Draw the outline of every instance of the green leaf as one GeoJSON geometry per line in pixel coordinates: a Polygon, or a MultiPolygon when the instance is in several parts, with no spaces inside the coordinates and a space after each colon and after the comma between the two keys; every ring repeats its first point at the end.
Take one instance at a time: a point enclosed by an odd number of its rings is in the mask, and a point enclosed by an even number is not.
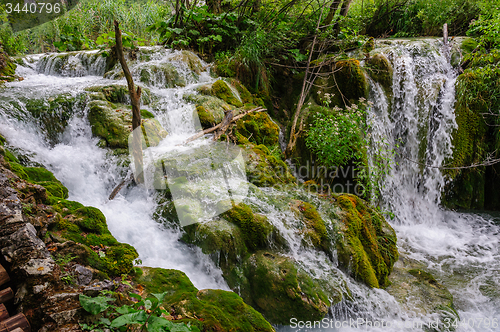
{"type": "Polygon", "coordinates": [[[139,311],[127,305],[122,305],[124,306],[118,307],[114,310],[120,314],[126,314],[131,313],[139,311]]]}
{"type": "Polygon", "coordinates": [[[169,291],[162,293],[156,293],[156,294],[154,293],[152,294],[161,304],[164,300],[164,298],[168,292],[169,291]]]}
{"type": "Polygon", "coordinates": [[[153,316],[149,318],[147,328],[148,332],[164,332],[165,330],[172,331],[174,331],[172,329],[176,324],[173,323],[164,318],[153,316]]]}
{"type": "Polygon", "coordinates": [[[86,296],[80,293],[79,298],[81,306],[85,309],[85,310],[93,315],[95,315],[104,311],[108,308],[111,306],[106,302],[114,301],[115,300],[107,297],[101,296],[99,296],[94,298],[86,296]]]}
{"type": "Polygon", "coordinates": [[[105,318],[101,317],[99,320],[101,323],[107,326],[110,326],[111,325],[111,321],[107,318],[105,318]]]}
{"type": "Polygon", "coordinates": [[[139,295],[134,293],[129,293],[129,296],[136,299],[141,301],[142,299],[143,298],[139,295]]]}
{"type": "Polygon", "coordinates": [[[140,311],[133,313],[125,314],[121,316],[118,317],[111,322],[111,327],[120,327],[125,325],[134,324],[144,324],[147,318],[147,316],[144,310],[140,310],[140,311]]]}

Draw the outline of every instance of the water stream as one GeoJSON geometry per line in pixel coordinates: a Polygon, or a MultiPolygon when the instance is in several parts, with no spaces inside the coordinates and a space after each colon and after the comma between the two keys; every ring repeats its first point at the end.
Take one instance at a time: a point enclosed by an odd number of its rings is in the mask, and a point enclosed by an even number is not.
{"type": "MultiPolygon", "coordinates": [[[[399,249],[404,256],[425,263],[439,282],[446,286],[454,296],[457,311],[465,325],[458,327],[457,331],[500,331],[482,324],[478,327],[479,319],[500,318],[500,218],[484,213],[452,212],[439,207],[441,191],[446,180],[437,168],[425,168],[413,161],[440,166],[451,153],[451,133],[455,126],[453,108],[456,73],[442,54],[438,42],[429,40],[416,42],[396,41],[381,47],[380,51],[387,55],[394,67],[393,96],[387,96],[380,85],[370,81],[370,101],[374,102],[368,114],[373,142],[371,154],[384,153],[393,161],[393,170],[381,182],[384,209],[394,212],[395,218],[390,222],[397,232],[399,249]],[[395,150],[397,157],[393,157],[389,150],[395,150]]],[[[47,140],[46,131],[26,109],[27,99],[48,100],[64,92],[77,96],[85,96],[84,87],[125,82],[103,78],[105,61],[94,52],[82,52],[65,62],[53,55],[39,55],[28,57],[25,66],[19,66],[18,73],[24,81],[8,83],[0,98],[0,131],[11,144],[51,170],[69,190],[70,199],[98,208],[105,214],[110,231],[120,241],[128,243],[137,248],[143,265],[183,270],[197,287],[229,289],[219,268],[197,248],[188,247],[179,241],[181,234],[177,228],[165,228],[152,218],[157,203],[150,191],[137,187],[126,189],[110,202],[107,196],[123,176],[123,168],[119,167],[116,159],[104,149],[97,147],[98,139],[92,136],[90,125],[86,117],[85,98],[74,106],[64,131],[53,141],[47,140]]],[[[346,283],[352,294],[352,300],[344,300],[330,309],[329,319],[341,322],[359,318],[401,322],[427,319],[404,307],[403,309],[386,290],[372,289],[355,281],[336,268],[327,255],[302,248],[302,238],[293,230],[297,219],[279,208],[285,197],[299,197],[305,193],[284,193],[274,189],[250,187],[245,201],[264,215],[278,228],[288,244],[290,255],[316,278],[346,283]]],[[[176,146],[195,132],[196,120],[193,116],[194,106],[182,98],[185,93],[195,93],[196,86],[213,80],[206,71],[195,76],[183,65],[171,60],[176,53],[157,49],[149,52],[151,63],[173,63],[185,75],[187,86],[182,88],[165,88],[161,80],[149,87],[158,100],[151,110],[169,134],[159,145],[148,152],[153,157],[187,149],[176,146]]],[[[398,327],[374,328],[369,331],[413,331],[398,327]]],[[[322,328],[313,331],[352,331],[352,326],[328,329],[322,328]]],[[[198,140],[189,145],[189,149],[204,148],[206,141],[198,140]]],[[[219,182],[215,180],[203,186],[213,189],[219,182]]],[[[131,69],[137,74],[142,63],[131,69]]],[[[280,326],[280,331],[298,330],[280,326]]],[[[234,174],[239,171],[234,169],[226,170],[234,174]]],[[[228,184],[232,188],[242,184],[228,184]]]]}

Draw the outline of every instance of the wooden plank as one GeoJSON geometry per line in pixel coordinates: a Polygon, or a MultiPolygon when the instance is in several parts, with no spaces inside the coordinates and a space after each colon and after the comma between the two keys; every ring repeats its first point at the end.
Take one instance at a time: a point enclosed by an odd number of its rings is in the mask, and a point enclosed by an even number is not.
{"type": "Polygon", "coordinates": [[[0,322],[8,318],[9,318],[9,314],[4,304],[0,304],[0,322]]]}
{"type": "Polygon", "coordinates": [[[14,293],[10,287],[6,289],[0,291],[0,303],[5,303],[10,300],[14,297],[14,293]]]}
{"type": "Polygon", "coordinates": [[[7,272],[3,266],[1,264],[0,267],[0,285],[2,285],[11,280],[7,272]]]}
{"type": "Polygon", "coordinates": [[[10,332],[26,332],[21,329],[21,328],[17,328],[14,330],[10,332]]]}
{"type": "Polygon", "coordinates": [[[0,332],[11,332],[18,328],[22,329],[23,332],[31,332],[31,328],[29,323],[24,314],[20,313],[16,315],[5,320],[1,322],[0,323],[0,332]]]}

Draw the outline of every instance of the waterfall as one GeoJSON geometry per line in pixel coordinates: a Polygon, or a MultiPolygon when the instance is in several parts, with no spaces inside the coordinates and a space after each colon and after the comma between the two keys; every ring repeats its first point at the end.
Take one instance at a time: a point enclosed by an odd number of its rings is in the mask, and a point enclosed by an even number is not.
{"type": "Polygon", "coordinates": [[[456,71],[452,68],[443,52],[439,41],[430,39],[421,41],[393,41],[381,46],[379,50],[389,58],[394,70],[393,74],[392,97],[387,97],[379,83],[370,82],[370,99],[374,105],[367,111],[370,124],[372,145],[369,154],[384,153],[391,159],[392,169],[380,183],[383,207],[395,215],[391,223],[397,232],[399,250],[405,257],[425,263],[439,281],[447,287],[454,296],[454,302],[461,319],[457,331],[499,331],[491,325],[478,325],[481,319],[490,320],[500,317],[499,304],[500,279],[498,275],[500,268],[500,254],[499,223],[491,215],[475,213],[463,213],[445,210],[439,206],[442,190],[447,180],[439,168],[452,153],[452,134],[456,127],[454,110],[456,71]],[[387,151],[395,151],[394,156],[387,151]]]}
{"type": "MultiPolygon", "coordinates": [[[[386,55],[394,69],[392,94],[388,94],[377,82],[370,81],[368,120],[371,129],[369,155],[383,154],[393,168],[380,182],[383,209],[391,211],[395,218],[389,221],[397,232],[399,249],[404,259],[421,262],[453,295],[456,309],[465,325],[459,326],[456,331],[499,331],[494,328],[478,325],[479,319],[500,317],[500,222],[488,214],[447,211],[440,207],[440,195],[446,180],[441,170],[423,165],[442,166],[452,152],[451,134],[456,127],[453,108],[457,74],[443,55],[438,41],[429,39],[417,41],[391,41],[378,46],[378,51],[386,55]]],[[[101,85],[126,84],[117,67],[104,75],[106,60],[99,51],[26,56],[24,66],[18,66],[18,74],[24,77],[24,81],[8,83],[0,98],[0,131],[15,149],[48,168],[69,190],[70,199],[98,208],[105,214],[110,231],[119,241],[128,243],[136,248],[144,265],[180,270],[186,273],[196,287],[229,289],[218,266],[198,248],[182,244],[180,227],[165,226],[153,217],[159,203],[151,188],[126,188],[112,201],[108,201],[107,196],[127,171],[110,151],[98,147],[99,139],[93,136],[87,116],[88,94],[84,88],[101,85]],[[53,116],[64,120],[52,138],[48,138],[44,122],[29,113],[30,100],[51,104],[55,97],[65,93],[73,101],[64,109],[56,105],[53,116]]],[[[210,151],[206,140],[197,140],[188,145],[179,145],[198,130],[199,124],[192,105],[184,96],[197,93],[197,87],[214,81],[204,66],[197,67],[184,61],[185,53],[151,46],[136,54],[139,60],[129,65],[136,80],[149,88],[154,102],[148,109],[169,134],[160,144],[145,150],[146,180],[153,184],[155,162],[162,158],[173,173],[185,173],[191,182],[190,192],[203,193],[207,209],[200,214],[204,218],[219,212],[217,206],[223,194],[237,202],[243,200],[257,213],[264,214],[282,236],[286,254],[313,277],[340,288],[349,293],[341,302],[330,307],[328,319],[340,322],[362,319],[371,321],[424,322],[435,317],[400,304],[387,290],[373,289],[355,280],[337,268],[335,249],[329,254],[308,248],[300,231],[301,221],[289,211],[290,200],[301,200],[314,202],[325,221],[333,218],[332,204],[300,190],[281,191],[273,188],[259,188],[244,181],[244,169],[236,149],[229,152],[225,146],[215,147],[210,151]],[[204,167],[198,177],[190,176],[186,163],[192,167],[204,167]],[[223,148],[231,160],[218,158],[223,148]],[[221,166],[211,173],[206,166],[221,166]]],[[[412,327],[369,327],[368,331],[416,331],[412,327]]],[[[313,330],[316,331],[354,331],[351,325],[313,330]]],[[[309,330],[279,327],[279,331],[305,331],[309,330]]],[[[325,222],[328,232],[335,232],[331,222],[325,222]]],[[[196,206],[197,202],[192,199],[189,204],[196,206]]]]}

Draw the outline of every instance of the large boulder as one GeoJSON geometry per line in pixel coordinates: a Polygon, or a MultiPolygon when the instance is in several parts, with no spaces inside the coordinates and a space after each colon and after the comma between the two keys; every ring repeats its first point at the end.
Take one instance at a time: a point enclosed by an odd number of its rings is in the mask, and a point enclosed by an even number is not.
{"type": "Polygon", "coordinates": [[[338,256],[339,264],[350,273],[353,277],[366,283],[369,287],[384,288],[390,284],[388,277],[394,264],[398,259],[399,255],[396,243],[397,240],[395,232],[380,213],[371,207],[357,196],[348,194],[342,194],[337,199],[337,203],[342,211],[340,215],[343,224],[341,229],[344,236],[337,243],[338,256]]]}
{"type": "Polygon", "coordinates": [[[180,271],[155,268],[142,268],[142,272],[134,281],[143,285],[148,293],[167,293],[164,299],[164,307],[170,308],[170,314],[176,321],[189,323],[204,331],[246,331],[250,332],[257,331],[261,332],[274,331],[273,327],[263,318],[261,314],[248,305],[235,293],[229,291],[208,289],[198,290],[184,273],[180,271]]]}

